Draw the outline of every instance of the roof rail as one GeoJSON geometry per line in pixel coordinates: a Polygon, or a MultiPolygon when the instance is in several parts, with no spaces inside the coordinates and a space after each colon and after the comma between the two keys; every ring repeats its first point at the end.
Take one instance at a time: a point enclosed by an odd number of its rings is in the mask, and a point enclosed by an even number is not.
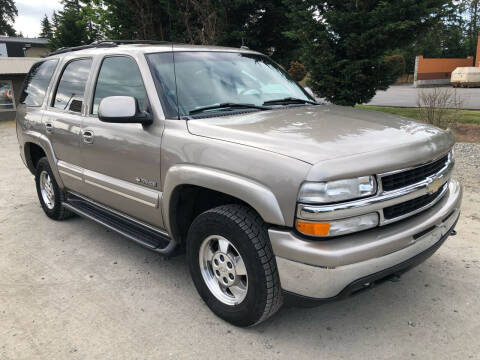
{"type": "Polygon", "coordinates": [[[128,44],[167,44],[171,43],[170,41],[152,40],[99,40],[91,44],[113,43],[117,45],[128,44]]]}
{"type": "Polygon", "coordinates": [[[55,51],[48,54],[47,56],[50,56],[69,52],[82,50],[94,48],[111,47],[115,47],[119,45],[126,44],[166,44],[171,43],[167,41],[145,40],[99,40],[87,45],[72,47],[62,47],[55,51]]]}

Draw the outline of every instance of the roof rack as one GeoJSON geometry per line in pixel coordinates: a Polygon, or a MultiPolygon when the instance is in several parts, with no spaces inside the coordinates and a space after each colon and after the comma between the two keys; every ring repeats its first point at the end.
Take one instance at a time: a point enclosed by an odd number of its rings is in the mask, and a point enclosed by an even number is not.
{"type": "Polygon", "coordinates": [[[69,52],[82,50],[94,48],[98,48],[115,47],[119,45],[126,44],[165,44],[172,43],[167,41],[145,40],[99,40],[87,45],[72,47],[62,47],[55,51],[48,54],[50,56],[69,52]]]}

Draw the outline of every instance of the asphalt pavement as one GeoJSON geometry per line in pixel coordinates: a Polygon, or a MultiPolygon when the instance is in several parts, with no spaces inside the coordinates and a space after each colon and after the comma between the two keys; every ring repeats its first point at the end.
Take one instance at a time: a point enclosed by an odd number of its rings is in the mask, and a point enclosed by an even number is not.
{"type": "MultiPolygon", "coordinates": [[[[414,88],[413,85],[395,85],[384,91],[378,91],[375,97],[367,104],[370,105],[385,106],[408,107],[416,107],[419,92],[423,91],[426,92],[432,91],[433,88],[414,88]]],[[[480,109],[480,88],[458,88],[456,89],[458,97],[462,100],[462,108],[467,109],[480,109]]]]}

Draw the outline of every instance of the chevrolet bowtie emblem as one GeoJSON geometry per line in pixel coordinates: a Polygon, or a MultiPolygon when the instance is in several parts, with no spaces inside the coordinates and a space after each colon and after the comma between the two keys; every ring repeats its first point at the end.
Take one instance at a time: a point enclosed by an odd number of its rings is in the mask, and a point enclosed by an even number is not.
{"type": "Polygon", "coordinates": [[[427,185],[427,193],[429,194],[433,194],[435,193],[442,187],[443,183],[443,179],[441,178],[435,178],[437,179],[433,179],[431,183],[427,185]]]}

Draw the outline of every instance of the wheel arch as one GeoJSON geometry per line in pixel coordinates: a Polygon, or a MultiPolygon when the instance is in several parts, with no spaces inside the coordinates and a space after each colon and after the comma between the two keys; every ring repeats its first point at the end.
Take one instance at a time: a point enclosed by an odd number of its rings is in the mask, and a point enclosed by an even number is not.
{"type": "Polygon", "coordinates": [[[52,144],[48,138],[44,135],[36,132],[31,131],[27,131],[22,135],[24,136],[23,147],[23,155],[25,159],[26,166],[32,174],[35,174],[36,162],[38,163],[39,158],[32,157],[32,150],[36,150],[36,154],[43,152],[44,156],[48,159],[49,163],[58,185],[60,188],[64,188],[63,182],[58,171],[57,164],[57,159],[53,150],[52,144]]]}
{"type": "Polygon", "coordinates": [[[32,174],[35,174],[35,172],[38,162],[42,157],[46,157],[47,156],[45,151],[42,146],[36,143],[32,142],[29,141],[24,144],[24,155],[27,167],[32,174]]]}
{"type": "Polygon", "coordinates": [[[266,223],[284,226],[285,222],[283,215],[275,195],[265,186],[253,180],[237,175],[216,169],[197,166],[189,165],[175,165],[168,172],[165,178],[162,206],[165,224],[170,234],[175,241],[180,242],[184,240],[186,231],[196,215],[213,207],[233,203],[244,204],[254,209],[266,223]],[[185,218],[184,223],[178,222],[185,218]]]}

